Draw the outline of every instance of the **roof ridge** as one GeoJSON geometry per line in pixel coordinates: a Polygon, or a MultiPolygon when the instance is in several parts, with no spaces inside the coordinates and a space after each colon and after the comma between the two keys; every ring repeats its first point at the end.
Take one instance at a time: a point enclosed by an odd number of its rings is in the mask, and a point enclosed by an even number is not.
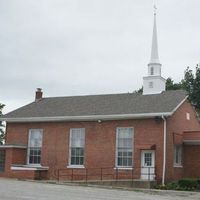
{"type": "Polygon", "coordinates": [[[59,96],[49,97],[45,97],[41,98],[44,99],[59,98],[65,98],[70,97],[68,98],[73,97],[89,97],[94,96],[92,97],[97,96],[107,96],[122,95],[128,95],[128,94],[132,95],[136,94],[135,95],[139,94],[137,95],[142,95],[142,94],[135,92],[130,93],[128,92],[126,93],[113,93],[107,94],[109,93],[105,94],[94,94],[88,95],[90,94],[86,95],[76,95],[72,96],[74,95],[66,96],[59,96]]]}
{"type": "MultiPolygon", "coordinates": [[[[41,98],[43,99],[47,99],[58,98],[79,97],[89,97],[94,96],[92,97],[97,96],[107,96],[122,95],[129,95],[127,94],[134,95],[143,96],[143,94],[142,93],[134,92],[129,92],[125,93],[114,93],[98,94],[89,94],[77,95],[63,96],[59,96],[45,97],[41,98]]],[[[170,90],[162,91],[161,93],[157,94],[149,94],[144,96],[153,96],[162,94],[171,92],[175,92],[180,91],[187,92],[187,91],[182,89],[179,89],[175,90],[170,90]]]]}

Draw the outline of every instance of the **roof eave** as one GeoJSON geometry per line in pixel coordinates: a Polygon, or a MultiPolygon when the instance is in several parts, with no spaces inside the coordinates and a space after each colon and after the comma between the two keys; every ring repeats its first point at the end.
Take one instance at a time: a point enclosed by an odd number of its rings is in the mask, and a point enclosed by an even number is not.
{"type": "Polygon", "coordinates": [[[64,116],[46,117],[29,117],[11,118],[1,118],[2,121],[11,122],[44,122],[63,121],[93,121],[102,120],[106,121],[113,120],[135,119],[148,118],[160,117],[164,116],[167,117],[172,115],[174,113],[172,112],[163,112],[159,113],[148,113],[130,114],[125,114],[107,115],[97,115],[79,116],[64,116]]]}

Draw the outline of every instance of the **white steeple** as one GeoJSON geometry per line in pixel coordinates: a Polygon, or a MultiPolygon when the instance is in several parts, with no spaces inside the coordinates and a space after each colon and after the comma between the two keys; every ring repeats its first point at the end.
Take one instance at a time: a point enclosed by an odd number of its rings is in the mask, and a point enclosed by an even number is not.
{"type": "Polygon", "coordinates": [[[154,19],[153,32],[152,41],[151,56],[150,61],[148,65],[148,75],[147,77],[143,77],[143,94],[157,94],[163,92],[161,91],[165,91],[165,80],[161,75],[161,65],[159,60],[158,49],[157,31],[156,18],[156,7],[154,4],[154,19]]]}
{"type": "Polygon", "coordinates": [[[154,5],[154,19],[153,32],[152,43],[151,54],[150,63],[159,63],[158,49],[157,34],[156,18],[156,8],[154,5]]]}

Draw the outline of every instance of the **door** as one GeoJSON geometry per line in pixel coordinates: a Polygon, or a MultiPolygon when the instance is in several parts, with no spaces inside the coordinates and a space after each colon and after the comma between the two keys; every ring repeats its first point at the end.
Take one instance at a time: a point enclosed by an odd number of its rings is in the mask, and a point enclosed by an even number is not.
{"type": "Polygon", "coordinates": [[[153,150],[142,150],[141,153],[141,179],[146,180],[154,180],[155,178],[155,151],[153,150]]]}

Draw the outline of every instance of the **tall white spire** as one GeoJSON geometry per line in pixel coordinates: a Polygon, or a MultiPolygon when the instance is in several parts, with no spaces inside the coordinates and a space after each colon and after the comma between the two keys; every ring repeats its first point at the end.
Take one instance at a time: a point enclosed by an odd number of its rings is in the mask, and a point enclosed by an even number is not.
{"type": "Polygon", "coordinates": [[[151,54],[150,63],[159,63],[158,47],[157,35],[157,31],[156,18],[156,9],[157,9],[155,5],[154,6],[154,21],[153,30],[152,43],[151,54]]]}
{"type": "Polygon", "coordinates": [[[156,7],[154,4],[154,17],[153,32],[152,41],[151,56],[150,61],[148,65],[148,76],[144,77],[143,78],[143,93],[144,95],[153,94],[158,94],[165,90],[165,84],[166,80],[161,76],[161,65],[159,60],[158,49],[157,31],[156,16],[156,7]]]}

